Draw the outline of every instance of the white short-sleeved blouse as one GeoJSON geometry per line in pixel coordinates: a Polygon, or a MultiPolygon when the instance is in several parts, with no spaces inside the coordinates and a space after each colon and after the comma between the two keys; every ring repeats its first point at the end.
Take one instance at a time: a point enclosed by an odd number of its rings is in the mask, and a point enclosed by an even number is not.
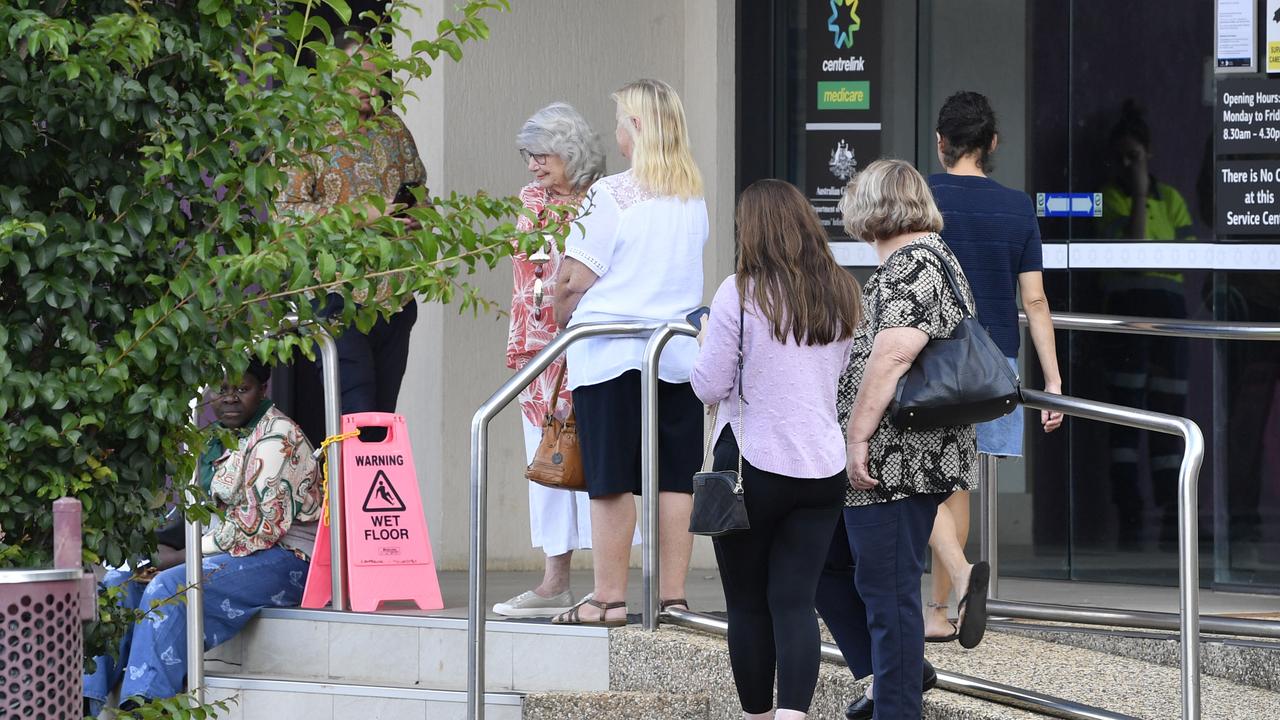
{"type": "MultiPolygon", "coordinates": [[[[701,198],[659,197],[639,185],[629,171],[600,179],[585,198],[580,216],[566,241],[565,256],[578,260],[599,277],[583,296],[568,325],[572,326],[590,322],[638,320],[679,321],[703,303],[703,250],[708,238],[709,226],[705,201],[701,198]]],[[[602,383],[641,366],[645,343],[643,338],[598,337],[581,340],[567,350],[571,388],[602,383]]],[[[693,337],[674,337],[664,349],[659,367],[660,379],[675,383],[687,382],[699,347],[693,337]]]]}

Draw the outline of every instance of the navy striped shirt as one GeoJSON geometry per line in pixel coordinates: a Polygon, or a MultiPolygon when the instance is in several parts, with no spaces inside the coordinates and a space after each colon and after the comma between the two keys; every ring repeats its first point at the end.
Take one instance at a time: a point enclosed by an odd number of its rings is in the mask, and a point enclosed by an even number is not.
{"type": "Polygon", "coordinates": [[[929,177],[929,183],[944,220],[942,236],[959,261],[971,285],[976,302],[978,318],[1007,357],[1017,357],[1021,337],[1017,312],[1017,277],[1022,272],[1042,270],[1041,240],[1033,204],[1027,194],[1007,188],[986,177],[936,174],[929,177]]]}

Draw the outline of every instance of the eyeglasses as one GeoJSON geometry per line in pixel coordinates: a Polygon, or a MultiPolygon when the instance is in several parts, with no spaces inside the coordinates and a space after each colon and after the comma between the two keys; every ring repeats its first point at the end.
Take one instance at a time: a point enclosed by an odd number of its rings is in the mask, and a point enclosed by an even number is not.
{"type": "Polygon", "coordinates": [[[531,153],[528,149],[521,148],[519,152],[526,165],[531,158],[540,166],[544,166],[550,154],[546,153],[531,153]]]}

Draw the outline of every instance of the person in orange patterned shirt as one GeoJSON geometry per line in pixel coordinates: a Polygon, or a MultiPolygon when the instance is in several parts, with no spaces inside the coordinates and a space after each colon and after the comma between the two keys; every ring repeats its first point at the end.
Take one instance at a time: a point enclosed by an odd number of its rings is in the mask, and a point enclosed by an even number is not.
{"type": "MultiPolygon", "coordinates": [[[[287,182],[276,204],[276,213],[284,220],[322,215],[371,195],[379,195],[391,204],[402,187],[425,185],[426,173],[413,137],[403,121],[388,107],[375,114],[369,91],[355,87],[349,91],[360,100],[361,125],[356,132],[368,140],[329,148],[306,157],[300,166],[287,168],[287,182]]],[[[348,326],[336,339],[340,369],[342,413],[394,412],[408,359],[410,335],[418,315],[417,303],[411,297],[389,317],[379,317],[367,333],[348,326]]],[[[391,294],[390,279],[382,278],[370,292],[354,291],[351,299],[359,305],[387,305],[391,294]]],[[[300,362],[298,395],[321,386],[318,364],[300,362]]],[[[363,32],[353,29],[344,33],[337,45],[356,59],[367,39],[363,32]]],[[[308,412],[301,412],[298,419],[309,434],[320,430],[319,418],[308,412]]],[[[342,296],[330,293],[321,312],[327,315],[342,311],[342,296]]],[[[371,428],[365,431],[365,438],[376,442],[386,435],[383,429],[371,428]]],[[[363,60],[366,70],[376,70],[371,61],[363,60]]],[[[366,210],[373,216],[377,211],[370,206],[366,210]]]]}
{"type": "MultiPolygon", "coordinates": [[[[604,157],[599,138],[576,109],[565,103],[553,103],[533,114],[517,134],[517,147],[533,179],[518,195],[528,213],[518,221],[518,230],[527,231],[567,222],[589,188],[604,172],[604,157]]],[[[495,614],[513,617],[551,616],[564,611],[576,602],[569,587],[569,571],[573,550],[590,548],[590,514],[587,494],[529,484],[531,538],[533,546],[542,548],[546,557],[542,582],[537,586],[493,607],[495,614]]],[[[519,370],[554,338],[559,329],[552,312],[553,285],[561,262],[561,252],[550,235],[544,246],[531,255],[518,251],[512,256],[514,284],[506,358],[508,368],[519,370]]],[[[565,361],[561,358],[530,384],[520,397],[527,460],[531,461],[541,437],[541,425],[547,413],[557,377],[565,361]]],[[[566,381],[555,403],[555,415],[565,418],[572,402],[566,381]]]]}

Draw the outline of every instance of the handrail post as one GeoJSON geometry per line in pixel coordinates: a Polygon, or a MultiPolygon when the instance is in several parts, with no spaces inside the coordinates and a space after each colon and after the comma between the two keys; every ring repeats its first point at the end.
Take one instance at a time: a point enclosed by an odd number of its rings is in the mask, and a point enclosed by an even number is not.
{"type": "Polygon", "coordinates": [[[980,526],[980,557],[990,565],[990,574],[988,593],[991,598],[998,597],[999,560],[998,541],[998,461],[995,456],[979,452],[978,459],[980,502],[979,522],[980,526]]]}
{"type": "Polygon", "coordinates": [[[696,335],[696,331],[686,323],[669,323],[654,331],[647,342],[642,361],[641,380],[641,447],[642,543],[643,627],[650,631],[657,630],[660,601],[660,519],[658,469],[658,411],[659,363],[662,351],[675,334],[696,335]]]}
{"type": "MultiPolygon", "coordinates": [[[[205,698],[204,647],[204,613],[202,579],[202,522],[187,515],[185,532],[185,545],[186,613],[187,683],[189,694],[196,705],[203,705],[205,698]]],[[[190,402],[192,423],[198,425],[200,402],[204,395],[206,388],[200,388],[198,396],[190,402]]],[[[185,491],[185,500],[188,505],[196,503],[196,497],[192,488],[185,491]]],[[[199,482],[198,466],[193,472],[192,486],[199,482]]]]}
{"type": "Polygon", "coordinates": [[[627,337],[646,337],[663,326],[652,322],[629,321],[581,324],[564,330],[496,391],[473,415],[471,426],[469,587],[467,637],[467,720],[484,720],[485,672],[485,598],[487,587],[486,555],[487,551],[488,439],[488,423],[563,353],[568,346],[583,338],[607,335],[627,337]]]}
{"type": "Polygon", "coordinates": [[[486,568],[487,548],[488,439],[488,423],[491,416],[488,403],[480,408],[473,418],[471,427],[470,520],[468,627],[468,718],[472,720],[484,720],[485,673],[485,630],[486,618],[484,605],[487,586],[486,568]]]}
{"type": "MultiPolygon", "coordinates": [[[[331,608],[336,611],[347,610],[347,598],[345,582],[345,548],[343,542],[345,523],[343,498],[344,490],[340,442],[334,442],[327,446],[325,460],[328,468],[329,484],[328,492],[329,504],[329,533],[331,569],[331,608]]],[[[336,344],[330,333],[322,325],[312,325],[310,331],[314,333],[321,360],[326,437],[341,435],[341,392],[339,362],[336,344]]]]}
{"type": "Polygon", "coordinates": [[[1183,418],[1181,425],[1181,434],[1184,440],[1184,454],[1179,473],[1179,492],[1178,505],[1179,519],[1180,619],[1182,706],[1184,720],[1199,720],[1201,710],[1199,600],[1198,514],[1198,480],[1204,451],[1203,436],[1197,424],[1183,418]]]}
{"type": "MultiPolygon", "coordinates": [[[[1182,713],[1183,720],[1199,720],[1201,706],[1200,673],[1199,565],[1198,550],[1198,481],[1204,454],[1203,434],[1194,422],[1183,417],[1066,396],[1023,389],[1023,404],[1030,408],[1060,412],[1069,415],[1179,436],[1184,440],[1183,457],[1179,473],[1179,552],[1180,642],[1182,713]]],[[[1052,619],[1051,611],[1044,616],[1052,619]]]]}

